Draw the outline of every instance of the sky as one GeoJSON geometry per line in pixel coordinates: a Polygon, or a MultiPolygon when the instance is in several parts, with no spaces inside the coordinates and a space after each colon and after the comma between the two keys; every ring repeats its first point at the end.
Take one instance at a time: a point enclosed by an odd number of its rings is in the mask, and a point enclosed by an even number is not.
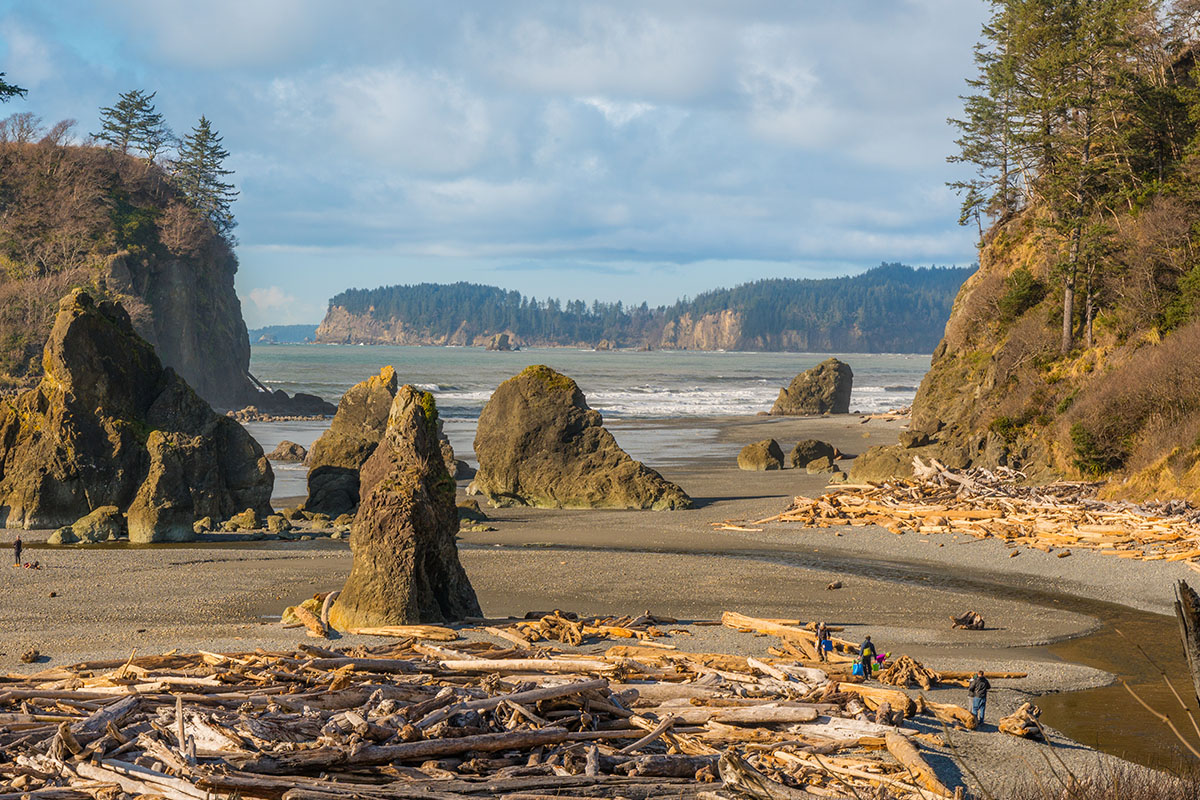
{"type": "Polygon", "coordinates": [[[767,277],[823,277],[856,273],[888,260],[920,265],[971,265],[976,259],[973,230],[957,225],[959,200],[945,181],[967,177],[965,167],[946,163],[955,135],[946,119],[958,113],[986,5],[980,0],[592,0],[586,2],[329,0],[0,0],[0,70],[29,94],[2,107],[3,113],[34,111],[49,123],[74,117],[80,137],[98,129],[98,110],[131,88],[155,91],[158,109],[180,135],[205,114],[224,138],[237,187],[238,291],[248,325],[319,322],[331,296],[346,288],[462,280],[501,286],[534,296],[661,304],[710,289],[767,277]]]}

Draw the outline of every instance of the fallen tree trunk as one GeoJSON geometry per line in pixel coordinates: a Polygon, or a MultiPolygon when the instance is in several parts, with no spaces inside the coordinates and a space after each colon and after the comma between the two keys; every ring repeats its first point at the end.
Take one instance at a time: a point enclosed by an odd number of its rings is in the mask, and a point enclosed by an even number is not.
{"type": "Polygon", "coordinates": [[[919,783],[932,792],[946,796],[952,797],[953,793],[939,780],[933,770],[914,745],[907,738],[895,733],[888,733],[885,737],[886,748],[914,777],[919,783]]]}
{"type": "Polygon", "coordinates": [[[1198,702],[1200,702],[1200,596],[1183,580],[1179,580],[1176,585],[1175,611],[1179,622],[1182,644],[1193,680],[1194,692],[1198,702]]]}

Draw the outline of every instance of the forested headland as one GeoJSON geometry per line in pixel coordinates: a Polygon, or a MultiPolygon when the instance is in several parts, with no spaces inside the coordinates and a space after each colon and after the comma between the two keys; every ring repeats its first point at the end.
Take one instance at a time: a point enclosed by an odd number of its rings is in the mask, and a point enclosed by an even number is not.
{"type": "Polygon", "coordinates": [[[915,402],[912,427],[933,442],[917,450],[878,449],[861,456],[855,470],[860,479],[910,471],[913,453],[934,455],[950,466],[1012,466],[1034,477],[1108,478],[1109,492],[1134,497],[1200,497],[1200,69],[1200,2],[995,0],[976,50],[977,71],[967,80],[957,151],[950,158],[971,170],[955,185],[964,198],[961,221],[980,232],[980,270],[966,282],[915,402]]]}
{"type": "Polygon", "coordinates": [[[538,299],[494,287],[467,283],[409,285],[347,290],[331,299],[327,316],[318,330],[318,342],[480,345],[502,332],[524,345],[543,345],[701,349],[866,352],[931,352],[938,341],[958,289],[973,268],[914,268],[893,262],[854,276],[824,279],[769,279],[711,291],[664,306],[538,299]]]}

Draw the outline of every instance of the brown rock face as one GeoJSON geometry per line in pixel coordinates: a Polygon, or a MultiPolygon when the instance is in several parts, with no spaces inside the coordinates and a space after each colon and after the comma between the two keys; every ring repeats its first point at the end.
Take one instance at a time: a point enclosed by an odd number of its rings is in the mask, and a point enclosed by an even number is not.
{"type": "Polygon", "coordinates": [[[131,541],[144,542],[191,539],[193,521],[201,516],[225,517],[249,506],[267,513],[274,475],[261,449],[236,421],[217,414],[172,370],[164,367],[149,344],[135,333],[127,313],[115,302],[98,302],[78,289],[62,301],[44,353],[44,377],[38,386],[0,405],[0,517],[9,527],[44,528],[68,524],[101,506],[110,505],[126,511],[131,541]]]}
{"type": "Polygon", "coordinates": [[[737,462],[740,469],[748,471],[760,471],[779,470],[783,469],[784,453],[775,439],[768,439],[746,445],[739,453],[737,462]]]}
{"type": "Polygon", "coordinates": [[[359,504],[360,496],[359,470],[374,452],[386,430],[389,411],[397,391],[397,377],[393,367],[387,365],[377,375],[355,385],[342,397],[330,427],[313,445],[308,454],[308,497],[305,510],[335,517],[352,510],[359,504]]]}
{"type": "Polygon", "coordinates": [[[351,573],[330,614],[331,625],[340,630],[366,626],[442,622],[482,615],[476,595],[459,561],[455,538],[459,526],[454,483],[446,470],[439,443],[436,408],[432,396],[407,385],[398,391],[391,407],[385,436],[361,470],[362,503],[352,529],[351,544],[354,559],[351,573]]]}
{"type": "Polygon", "coordinates": [[[625,453],[602,424],[602,415],[588,407],[585,398],[574,381],[546,366],[532,366],[499,386],[481,412],[474,447],[480,465],[474,484],[495,506],[524,505],[556,508],[624,508],[681,509],[690,507],[691,499],[679,487],[625,453]]]}
{"type": "Polygon", "coordinates": [[[829,358],[815,367],[798,375],[787,388],[782,389],[770,413],[774,415],[816,415],[828,413],[841,414],[848,413],[853,379],[853,374],[849,365],[835,358],[829,358]]]}
{"type": "Polygon", "coordinates": [[[287,440],[283,440],[279,444],[268,456],[268,460],[286,462],[303,462],[307,459],[308,451],[300,444],[287,440]]]}

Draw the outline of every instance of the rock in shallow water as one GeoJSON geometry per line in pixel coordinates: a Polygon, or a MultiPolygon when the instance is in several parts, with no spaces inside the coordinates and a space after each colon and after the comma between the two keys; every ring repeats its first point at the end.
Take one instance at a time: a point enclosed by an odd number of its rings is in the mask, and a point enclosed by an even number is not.
{"type": "Polygon", "coordinates": [[[472,485],[496,506],[523,505],[558,508],[590,508],[683,509],[691,506],[691,498],[679,487],[625,453],[603,426],[601,414],[589,408],[583,394],[573,380],[545,366],[531,366],[499,386],[481,412],[474,447],[480,465],[472,485]]]}

